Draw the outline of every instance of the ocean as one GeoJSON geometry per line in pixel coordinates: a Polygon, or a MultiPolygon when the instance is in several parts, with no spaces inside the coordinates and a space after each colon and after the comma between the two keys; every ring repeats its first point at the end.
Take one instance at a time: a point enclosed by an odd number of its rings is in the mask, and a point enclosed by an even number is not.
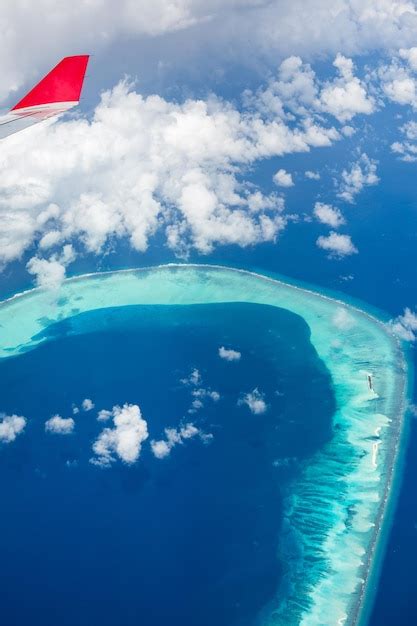
{"type": "Polygon", "coordinates": [[[0,361],[2,410],[27,416],[26,434],[0,451],[0,481],[4,510],[0,520],[0,594],[3,624],[10,626],[35,625],[50,626],[121,626],[170,624],[185,626],[253,626],[267,603],[278,596],[288,563],[282,557],[290,537],[282,533],[285,500],[302,467],[331,437],[335,400],[329,373],[310,342],[308,325],[299,317],[283,309],[260,305],[236,303],[183,306],[128,306],[90,311],[47,327],[47,340],[32,351],[0,361]],[[136,465],[128,466],[117,459],[108,469],[91,464],[93,441],[108,424],[97,422],[97,411],[128,403],[139,405],[150,433],[136,465]],[[175,446],[168,457],[160,460],[152,454],[148,441],[163,438],[165,427],[179,428],[186,423],[194,423],[200,435],[175,446]],[[45,421],[56,414],[75,419],[75,430],[69,435],[45,433],[45,421]],[[266,404],[266,411],[253,414],[244,398],[256,389],[266,404]],[[218,357],[221,346],[241,352],[240,360],[227,361],[218,357]],[[95,407],[87,411],[80,407],[84,398],[91,399],[95,407]],[[192,405],[199,398],[203,406],[192,405]]]}

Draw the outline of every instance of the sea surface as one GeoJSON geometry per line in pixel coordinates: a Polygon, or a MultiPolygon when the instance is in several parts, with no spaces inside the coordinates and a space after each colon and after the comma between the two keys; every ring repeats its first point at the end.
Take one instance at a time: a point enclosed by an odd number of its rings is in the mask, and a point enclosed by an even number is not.
{"type": "Polygon", "coordinates": [[[130,306],[86,312],[46,328],[47,342],[24,354],[0,361],[1,410],[27,416],[26,433],[0,452],[0,487],[4,509],[0,519],[0,587],[1,623],[8,626],[128,626],[142,624],[149,626],[253,626],[266,605],[279,595],[287,564],[289,535],[282,532],[285,499],[304,464],[331,439],[335,402],[330,375],[311,344],[308,325],[296,314],[270,306],[234,303],[184,306],[130,306]],[[150,434],[136,465],[126,466],[118,460],[108,469],[91,464],[93,442],[106,425],[97,421],[97,411],[126,403],[139,404],[150,434]],[[192,421],[202,434],[174,447],[165,460],[153,457],[148,441],[163,438],[165,427],[177,427],[192,421]],[[56,414],[76,420],[73,435],[45,433],[45,421],[56,414]],[[267,411],[254,414],[244,402],[245,394],[258,390],[267,405],[267,411]],[[241,352],[240,360],[228,362],[218,356],[221,345],[241,352]],[[80,406],[84,398],[91,399],[95,407],[85,412],[80,406]],[[197,390],[201,390],[202,407],[193,406],[197,390]]]}

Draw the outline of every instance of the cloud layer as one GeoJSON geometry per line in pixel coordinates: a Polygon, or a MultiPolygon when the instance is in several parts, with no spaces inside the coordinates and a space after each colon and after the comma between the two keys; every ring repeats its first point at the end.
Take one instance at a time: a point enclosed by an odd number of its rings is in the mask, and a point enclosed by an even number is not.
{"type": "MultiPolygon", "coordinates": [[[[345,127],[334,127],[359,114],[370,114],[374,105],[364,106],[361,99],[371,102],[361,81],[355,77],[352,61],[340,55],[334,61],[338,75],[332,80],[320,81],[310,66],[297,57],[290,57],[281,63],[276,77],[256,93],[245,93],[243,109],[213,96],[203,100],[187,100],[181,103],[170,102],[158,96],[142,97],[126,80],[104,94],[91,120],[75,119],[37,128],[7,139],[2,145],[2,167],[0,173],[0,262],[6,263],[18,258],[35,244],[37,252],[27,266],[39,285],[55,287],[62,280],[66,267],[82,250],[99,254],[112,246],[115,240],[126,237],[135,250],[144,252],[157,231],[164,232],[166,245],[179,255],[186,255],[191,248],[205,255],[219,245],[234,244],[244,247],[263,242],[275,241],[286,225],[283,197],[276,192],[264,193],[246,177],[251,168],[266,159],[328,146],[342,138],[345,127]],[[344,93],[352,83],[361,87],[350,98],[344,93]]],[[[365,186],[377,182],[375,163],[364,154],[351,170],[342,172],[341,196],[349,200],[365,186]]],[[[281,188],[293,185],[292,176],[281,167],[273,179],[281,188]]]]}
{"type": "MultiPolygon", "coordinates": [[[[147,44],[155,37],[162,64],[189,65],[190,51],[198,63],[216,69],[220,58],[224,64],[231,62],[263,68],[291,54],[303,55],[309,58],[340,53],[351,55],[376,50],[389,50],[401,41],[404,48],[414,45],[417,22],[416,6],[414,0],[336,0],[329,5],[328,0],[282,0],[278,1],[254,0],[155,0],[151,3],[145,0],[119,0],[116,11],[111,0],[96,0],[92,2],[76,0],[57,9],[55,0],[42,0],[41,5],[19,0],[5,0],[2,4],[2,39],[0,49],[2,77],[0,99],[64,54],[69,54],[76,50],[101,52],[111,45],[127,38],[136,45],[147,44]],[[164,55],[164,35],[171,35],[180,30],[174,48],[168,46],[164,55]],[[39,38],[34,33],[45,33],[40,46],[39,38]]],[[[340,93],[348,103],[352,91],[359,88],[353,83],[346,93],[340,93]]]]}

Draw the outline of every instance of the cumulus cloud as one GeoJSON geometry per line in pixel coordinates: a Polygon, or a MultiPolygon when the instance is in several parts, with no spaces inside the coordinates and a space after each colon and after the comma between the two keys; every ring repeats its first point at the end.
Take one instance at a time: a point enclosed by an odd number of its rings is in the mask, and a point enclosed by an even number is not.
{"type": "Polygon", "coordinates": [[[238,401],[238,404],[247,406],[253,414],[257,415],[265,413],[268,407],[266,403],[264,394],[259,391],[257,387],[253,391],[246,394],[238,401]]]}
{"type": "Polygon", "coordinates": [[[405,162],[413,163],[417,161],[417,144],[409,142],[397,142],[392,142],[391,148],[392,152],[398,155],[399,159],[405,162]]]}
{"type": "Polygon", "coordinates": [[[289,173],[284,169],[279,169],[275,174],[273,177],[273,180],[276,185],[282,187],[286,187],[286,188],[294,186],[294,184],[291,173],[289,173]]]}
{"type": "Polygon", "coordinates": [[[75,427],[75,423],[73,418],[64,418],[57,414],[55,415],[45,422],[45,431],[50,433],[64,435],[68,435],[72,433],[75,427]]]}
{"type": "Polygon", "coordinates": [[[302,119],[291,126],[278,117],[271,118],[254,109],[240,110],[214,96],[205,101],[195,99],[175,104],[157,96],[142,97],[125,81],[103,95],[90,120],[74,119],[45,125],[8,138],[2,145],[2,167],[0,173],[0,262],[7,262],[20,257],[34,243],[39,249],[27,266],[41,284],[58,284],[75,251],[102,252],[114,239],[127,238],[135,250],[146,251],[151,237],[159,230],[165,232],[166,244],[178,254],[186,254],[192,247],[204,255],[218,245],[235,244],[243,247],[267,241],[275,241],[286,224],[282,198],[274,194],[264,195],[242,176],[247,168],[260,160],[329,145],[341,138],[332,126],[326,127],[319,121],[302,119]],[[43,256],[46,250],[52,250],[48,259],[43,256]]]}
{"type": "MultiPolygon", "coordinates": [[[[6,263],[17,258],[35,244],[37,251],[27,265],[39,285],[56,287],[63,280],[66,266],[82,251],[100,253],[115,240],[126,237],[134,249],[144,252],[157,231],[164,231],[166,243],[176,254],[186,256],[193,247],[201,254],[210,253],[216,246],[230,244],[245,246],[276,240],[287,224],[283,198],[273,193],[265,194],[244,179],[247,168],[264,159],[327,146],[339,140],[348,127],[344,126],[338,132],[328,120],[329,115],[343,122],[358,114],[369,114],[374,106],[360,79],[355,76],[352,60],[339,54],[334,62],[338,75],[332,80],[320,82],[311,66],[297,56],[287,57],[279,67],[277,77],[270,80],[266,87],[246,96],[246,107],[240,108],[213,96],[204,101],[191,99],[177,104],[156,96],[141,97],[126,80],[104,94],[90,120],[74,119],[31,129],[25,135],[8,138],[3,144],[0,178],[0,262],[6,263]]],[[[377,183],[376,162],[364,154],[350,168],[342,172],[339,195],[350,203],[363,187],[377,183]]],[[[293,185],[292,175],[282,168],[273,177],[277,185],[287,187],[293,185]]],[[[306,176],[317,180],[318,173],[308,171],[306,176]]]]}
{"type": "Polygon", "coordinates": [[[406,60],[411,69],[415,72],[417,72],[417,47],[412,47],[408,49],[404,49],[404,48],[399,50],[399,55],[401,58],[406,60]]]}
{"type": "Polygon", "coordinates": [[[267,86],[258,90],[252,102],[257,108],[271,115],[284,118],[287,116],[286,109],[297,116],[307,117],[312,109],[314,109],[318,91],[318,87],[314,70],[298,56],[291,56],[282,61],[278,69],[277,76],[269,80],[267,86]]]}
{"type": "MultiPolygon", "coordinates": [[[[270,80],[266,88],[257,91],[257,105],[260,109],[282,118],[288,117],[286,110],[298,116],[303,116],[306,122],[314,118],[319,119],[325,114],[333,117],[343,124],[351,120],[357,115],[369,115],[375,111],[376,105],[373,97],[369,95],[367,85],[354,74],[354,65],[352,60],[338,53],[333,64],[337,71],[337,76],[330,80],[321,81],[316,75],[310,64],[306,63],[298,56],[293,56],[284,60],[279,67],[277,77],[270,80]]],[[[347,127],[342,126],[341,130],[345,135],[347,127]]]]}
{"type": "Polygon", "coordinates": [[[387,96],[393,101],[402,105],[409,105],[416,109],[417,105],[417,88],[416,81],[405,73],[401,72],[402,75],[385,84],[384,89],[387,96]]]}
{"type": "MultiPolygon", "coordinates": [[[[121,0],[116,17],[108,2],[87,3],[76,0],[66,12],[45,11],[44,30],[53,16],[56,43],[47,42],[46,51],[29,43],[20,28],[22,11],[33,28],[41,18],[38,11],[17,0],[2,11],[2,20],[9,25],[3,57],[4,89],[13,89],[52,54],[70,37],[71,45],[94,42],[101,47],[129,33],[134,39],[158,37],[182,29],[181,36],[189,36],[197,23],[199,43],[213,40],[211,28],[216,29],[216,46],[226,42],[237,60],[239,45],[247,59],[249,40],[260,56],[278,60],[278,70],[266,86],[247,96],[242,108],[216,97],[173,102],[157,96],[142,97],[127,80],[104,94],[89,120],[76,117],[54,124],[48,123],[2,142],[2,167],[0,171],[0,263],[7,263],[34,249],[28,268],[39,285],[56,287],[64,277],[67,264],[66,247],[72,245],[73,254],[103,252],[124,237],[136,251],[145,251],[157,232],[177,255],[186,256],[193,250],[206,255],[221,245],[251,246],[259,243],[276,241],[288,223],[281,196],[254,188],[249,172],[261,160],[328,146],[355,131],[345,124],[358,115],[368,115],[375,110],[378,90],[369,88],[369,76],[355,67],[350,55],[403,42],[394,64],[381,69],[378,75],[385,97],[413,105],[416,48],[412,46],[417,15],[414,3],[403,0],[338,0],[330,13],[324,0],[262,3],[257,0],[237,0],[230,4],[212,0],[158,0],[149,7],[139,1],[133,13],[130,0],[121,0]],[[324,82],[317,76],[312,65],[314,54],[334,59],[334,75],[324,82]],[[19,37],[25,38],[25,46],[18,45],[19,37]],[[73,29],[75,21],[84,25],[73,29]]],[[[376,163],[363,154],[359,162],[343,172],[339,196],[351,203],[362,187],[377,183],[376,163]]],[[[405,161],[414,159],[414,148],[397,141],[392,147],[405,161]]],[[[292,185],[292,175],[282,169],[284,185],[292,185]]],[[[308,172],[311,179],[317,178],[316,172],[308,172]]]]}
{"type": "Polygon", "coordinates": [[[204,401],[207,399],[217,402],[220,398],[220,394],[216,391],[203,387],[203,379],[198,369],[194,367],[189,376],[180,380],[183,385],[191,387],[191,395],[193,399],[190,407],[188,411],[189,415],[195,413],[204,407],[204,401]]]}
{"type": "Polygon", "coordinates": [[[415,342],[416,338],[417,328],[417,313],[413,311],[408,307],[404,309],[404,313],[396,318],[390,322],[393,332],[400,338],[405,341],[415,342]]]}
{"type": "Polygon", "coordinates": [[[405,136],[406,140],[401,142],[397,141],[391,145],[391,150],[399,156],[400,160],[407,162],[417,162],[417,123],[413,121],[410,121],[400,127],[401,133],[405,136]]]}
{"type": "Polygon", "coordinates": [[[112,410],[113,422],[113,428],[104,428],[96,440],[93,445],[93,451],[95,456],[90,459],[90,462],[101,467],[108,467],[118,458],[125,463],[130,465],[136,462],[140,455],[143,442],[148,438],[148,432],[147,423],[143,418],[139,406],[132,404],[126,404],[122,407],[118,406],[114,406],[112,410]]]}
{"type": "Polygon", "coordinates": [[[398,56],[394,57],[390,64],[382,64],[378,69],[377,74],[383,94],[390,100],[400,105],[408,105],[416,109],[417,107],[417,83],[414,76],[415,66],[416,48],[400,49],[398,56]]]}
{"type": "Polygon", "coordinates": [[[98,421],[108,421],[112,416],[113,412],[109,410],[103,409],[99,411],[97,418],[98,421]]]}
{"type": "Polygon", "coordinates": [[[84,411],[88,411],[92,410],[95,406],[95,405],[91,399],[87,398],[85,398],[82,403],[82,407],[84,411]]]}
{"type": "Polygon", "coordinates": [[[404,133],[407,139],[412,140],[416,140],[417,138],[417,122],[413,121],[408,121],[410,122],[405,123],[401,128],[402,133],[404,133]]]}
{"type": "Polygon", "coordinates": [[[204,407],[204,399],[210,399],[215,402],[218,402],[220,398],[220,394],[216,391],[209,389],[199,388],[192,391],[193,400],[190,407],[188,411],[189,414],[195,413],[204,407]]]}
{"type": "Polygon", "coordinates": [[[166,458],[170,454],[172,447],[167,440],[151,440],[151,448],[153,453],[156,458],[161,459],[166,458]]]}
{"type": "Polygon", "coordinates": [[[331,226],[333,228],[337,228],[345,223],[345,219],[339,209],[331,205],[319,202],[316,202],[314,208],[314,214],[317,220],[324,224],[331,226]]]}
{"type": "Polygon", "coordinates": [[[241,359],[241,352],[237,351],[233,349],[228,349],[223,346],[221,346],[218,351],[219,357],[227,361],[237,361],[241,359]]]}
{"type": "Polygon", "coordinates": [[[31,258],[27,264],[28,271],[36,277],[35,281],[37,286],[54,290],[58,289],[65,277],[66,266],[72,262],[76,256],[71,244],[66,244],[60,254],[53,254],[49,259],[41,258],[37,256],[31,258]]]}
{"type": "Polygon", "coordinates": [[[22,416],[15,415],[7,416],[9,415],[0,414],[0,443],[10,443],[14,441],[19,434],[22,434],[27,422],[26,418],[22,416]]]}
{"type": "Polygon", "coordinates": [[[198,428],[193,423],[189,422],[177,429],[173,428],[168,428],[164,429],[165,437],[167,438],[160,440],[151,440],[151,449],[155,457],[159,459],[163,459],[170,455],[171,452],[174,447],[179,444],[183,444],[187,440],[191,439],[199,435],[205,442],[211,436],[204,433],[198,428]]]}
{"type": "Polygon", "coordinates": [[[342,173],[338,196],[349,203],[354,203],[354,197],[366,186],[376,185],[379,181],[377,174],[377,162],[373,159],[368,157],[367,153],[363,153],[357,161],[352,164],[350,170],[343,170],[342,173]]]}
{"type": "Polygon", "coordinates": [[[364,114],[368,115],[374,112],[375,108],[375,102],[367,93],[365,85],[353,73],[354,68],[353,61],[338,53],[333,65],[339,70],[340,77],[331,82],[327,83],[320,93],[320,102],[323,110],[331,114],[341,122],[345,122],[350,121],[356,114],[364,114]]]}
{"type": "Polygon", "coordinates": [[[330,253],[330,257],[335,257],[339,258],[357,253],[358,251],[354,245],[349,235],[343,234],[339,234],[333,231],[332,230],[328,236],[320,236],[317,240],[317,246],[330,253]]]}
{"type": "Polygon", "coordinates": [[[307,179],[314,180],[320,180],[320,173],[314,171],[309,170],[305,171],[305,176],[307,179]]]}
{"type": "Polygon", "coordinates": [[[194,368],[188,377],[181,379],[181,383],[185,385],[189,385],[194,386],[200,385],[202,382],[202,377],[198,369],[194,368]]]}

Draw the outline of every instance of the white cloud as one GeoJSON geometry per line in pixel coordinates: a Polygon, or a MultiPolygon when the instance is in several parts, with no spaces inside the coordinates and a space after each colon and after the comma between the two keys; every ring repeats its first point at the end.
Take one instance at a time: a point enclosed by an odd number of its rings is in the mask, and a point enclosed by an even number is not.
{"type": "Polygon", "coordinates": [[[112,410],[114,428],[105,428],[100,434],[93,445],[93,451],[95,455],[90,461],[94,464],[103,467],[109,467],[118,458],[127,464],[132,464],[136,462],[140,456],[142,444],[148,437],[147,423],[142,417],[140,409],[138,405],[126,404],[122,407],[118,406],[114,406],[112,410]]]}
{"type": "Polygon", "coordinates": [[[246,394],[239,400],[238,404],[243,405],[243,404],[247,405],[250,410],[253,414],[257,415],[265,413],[268,407],[265,401],[264,396],[256,387],[252,392],[246,394]]]}
{"type": "Polygon", "coordinates": [[[352,328],[355,324],[354,319],[350,313],[344,307],[339,307],[336,311],[332,319],[332,322],[335,327],[341,330],[348,330],[352,328]]]}
{"type": "Polygon", "coordinates": [[[350,170],[343,170],[341,177],[342,179],[340,184],[338,196],[346,201],[351,203],[354,202],[354,197],[366,186],[376,185],[379,181],[379,179],[376,173],[377,169],[377,162],[373,159],[369,158],[367,154],[363,153],[358,160],[352,164],[350,170]]]}
{"type": "Polygon", "coordinates": [[[403,49],[399,51],[399,56],[393,58],[392,62],[388,65],[381,65],[377,73],[383,93],[390,100],[402,106],[406,105],[410,106],[414,109],[417,109],[417,82],[413,74],[415,70],[416,48],[412,48],[408,50],[403,49]]]}
{"type": "Polygon", "coordinates": [[[194,368],[191,372],[189,376],[186,378],[181,379],[181,383],[185,385],[189,385],[196,386],[201,384],[202,382],[202,378],[200,373],[198,369],[194,368]]]}
{"type": "Polygon", "coordinates": [[[320,93],[320,102],[323,110],[329,113],[335,117],[341,122],[345,122],[350,121],[356,114],[364,114],[368,115],[374,112],[375,108],[375,103],[372,97],[368,95],[365,86],[353,73],[354,66],[352,60],[338,54],[333,64],[336,67],[340,74],[339,78],[327,83],[320,93]]]}
{"type": "MultiPolygon", "coordinates": [[[[139,1],[134,12],[130,0],[121,0],[116,17],[109,2],[87,3],[76,0],[66,11],[46,11],[42,24],[47,29],[53,14],[55,40],[39,47],[21,26],[22,5],[19,0],[1,11],[8,35],[3,43],[3,88],[7,92],[48,60],[68,41],[73,45],[97,44],[99,48],[129,34],[134,39],[159,37],[182,28],[181,37],[197,37],[199,46],[211,40],[215,28],[220,58],[228,45],[237,63],[245,59],[257,66],[249,50],[280,63],[276,76],[263,88],[248,97],[248,106],[241,109],[216,97],[171,102],[157,96],[143,97],[125,82],[106,93],[88,121],[78,116],[53,125],[45,124],[3,142],[0,175],[0,262],[7,263],[35,247],[28,268],[40,285],[56,287],[64,277],[67,260],[62,259],[63,246],[73,245],[73,254],[104,251],[119,239],[126,238],[135,250],[144,251],[157,231],[165,237],[165,242],[176,254],[185,256],[193,249],[205,255],[220,245],[248,246],[276,240],[287,224],[282,198],[253,188],[248,171],[261,160],[329,145],[355,130],[344,124],[358,114],[369,115],[375,110],[378,90],[371,91],[369,75],[355,69],[351,57],[361,52],[402,44],[394,65],[380,71],[385,97],[415,105],[414,67],[416,55],[413,40],[417,16],[414,4],[403,0],[337,0],[330,12],[327,0],[300,0],[266,3],[250,0],[221,3],[217,0],[158,0],[149,7],[139,1]],[[315,55],[325,60],[337,53],[333,77],[323,82],[311,66],[315,55]],[[72,28],[82,20],[82,28],[72,28]]],[[[345,171],[339,194],[350,203],[363,186],[377,183],[372,160],[368,172],[363,162],[357,171],[345,171]]],[[[25,5],[25,21],[35,28],[41,18],[36,10],[25,5]]],[[[413,160],[413,149],[398,142],[393,147],[405,160],[413,160]]],[[[292,184],[292,175],[283,170],[287,184],[292,184]]],[[[43,7],[48,7],[53,0],[45,0],[43,7]]]]}
{"type": "Polygon", "coordinates": [[[345,137],[351,137],[356,133],[356,129],[353,127],[349,125],[345,125],[340,129],[342,133],[345,137]]]}
{"type": "Polygon", "coordinates": [[[75,427],[75,423],[73,418],[63,418],[59,415],[55,415],[45,422],[45,431],[51,433],[56,434],[67,435],[72,433],[75,427]]]}
{"type": "MultiPolygon", "coordinates": [[[[325,114],[332,116],[342,123],[350,121],[358,114],[369,115],[375,111],[376,105],[372,96],[368,95],[367,85],[355,75],[353,61],[338,53],[333,64],[337,71],[337,76],[331,80],[321,81],[316,75],[312,67],[297,56],[292,56],[284,60],[279,67],[277,78],[271,79],[266,88],[258,90],[255,97],[250,97],[249,101],[260,110],[281,118],[290,118],[288,111],[297,116],[302,116],[306,122],[314,118],[319,119],[325,114]]],[[[349,134],[348,127],[343,126],[341,130],[345,134],[349,134]]]]}
{"type": "Polygon", "coordinates": [[[399,142],[395,141],[391,146],[391,151],[398,155],[401,160],[407,162],[417,162],[417,123],[413,121],[409,121],[400,128],[401,133],[405,136],[408,141],[399,142]]]}
{"type": "Polygon", "coordinates": [[[357,248],[353,244],[350,236],[345,234],[339,234],[333,231],[332,230],[328,236],[320,236],[316,242],[319,247],[329,252],[331,257],[341,257],[354,254],[358,252],[357,248]]]}
{"type": "Polygon", "coordinates": [[[188,413],[194,413],[198,411],[204,407],[204,403],[199,399],[194,399],[192,402],[190,409],[189,408],[188,413]]]}
{"type": "Polygon", "coordinates": [[[156,458],[161,459],[166,458],[171,452],[174,447],[179,444],[183,444],[187,440],[193,438],[198,435],[204,435],[193,423],[189,422],[178,429],[172,428],[167,428],[164,430],[166,439],[162,440],[151,440],[151,448],[153,453],[156,458]]]}
{"type": "Polygon", "coordinates": [[[266,88],[259,89],[252,101],[257,108],[274,116],[283,118],[287,116],[285,109],[289,109],[293,114],[307,116],[309,112],[314,106],[317,95],[318,88],[314,71],[309,64],[303,62],[301,58],[297,56],[291,56],[282,61],[278,69],[278,73],[276,78],[270,80],[266,88]]]}
{"type": "Polygon", "coordinates": [[[36,257],[32,257],[27,265],[28,272],[36,276],[36,284],[43,287],[55,289],[61,284],[65,277],[65,267],[56,260],[51,258],[50,260],[42,259],[36,257]]]}
{"type": "Polygon", "coordinates": [[[195,413],[204,407],[204,400],[209,399],[216,402],[220,399],[220,394],[216,391],[214,391],[209,388],[205,388],[202,386],[203,382],[202,376],[197,368],[194,368],[188,377],[181,379],[180,382],[184,385],[193,387],[191,393],[193,400],[188,411],[189,415],[195,413]]]}
{"type": "Polygon", "coordinates": [[[81,0],[75,0],[69,5],[57,7],[55,0],[43,0],[41,12],[35,5],[24,0],[4,0],[2,7],[3,36],[0,49],[2,60],[2,81],[0,97],[4,97],[9,92],[15,91],[25,80],[33,80],[40,70],[50,69],[50,64],[62,57],[64,51],[78,50],[82,52],[92,50],[97,52],[114,41],[127,36],[141,38],[156,36],[189,27],[199,21],[206,19],[208,13],[200,3],[187,0],[154,0],[150,3],[143,0],[136,3],[126,0],[119,0],[116,12],[112,0],[99,0],[92,2],[81,0]],[[40,46],[40,33],[53,33],[53,37],[44,37],[40,46]]]}
{"type": "Polygon", "coordinates": [[[409,140],[416,140],[417,138],[417,122],[413,121],[410,121],[406,123],[401,127],[401,130],[409,140]]]}
{"type": "Polygon", "coordinates": [[[320,180],[320,174],[321,173],[309,170],[308,170],[306,171],[305,172],[305,177],[311,180],[320,180]]]}
{"type": "Polygon", "coordinates": [[[76,256],[71,244],[68,244],[63,247],[61,254],[54,254],[48,259],[36,257],[32,257],[27,264],[27,268],[30,274],[36,275],[36,286],[54,290],[58,289],[65,277],[66,266],[74,260],[76,256]]]}
{"type": "Polygon", "coordinates": [[[257,0],[231,0],[227,2],[216,0],[157,0],[151,2],[143,0],[119,0],[116,12],[112,0],[73,0],[70,5],[57,7],[56,0],[43,0],[41,11],[38,5],[21,0],[2,0],[2,37],[0,51],[2,78],[0,97],[15,89],[26,79],[32,82],[34,77],[61,56],[63,50],[95,51],[98,57],[105,47],[112,45],[117,51],[120,39],[144,46],[137,49],[139,55],[149,54],[152,38],[156,38],[154,45],[154,58],[167,66],[172,74],[172,68],[190,67],[190,57],[199,68],[204,62],[211,70],[218,69],[220,59],[262,68],[266,61],[270,66],[289,54],[324,57],[338,53],[351,54],[368,53],[373,50],[388,50],[398,47],[398,41],[405,49],[414,45],[417,18],[415,4],[412,0],[335,0],[330,6],[328,0],[281,0],[277,2],[264,2],[257,0]],[[54,37],[43,37],[41,46],[35,33],[53,33],[54,37]],[[174,39],[175,46],[168,45],[179,29],[181,34],[174,39]],[[163,34],[169,34],[166,44],[163,34]]]}
{"type": "Polygon", "coordinates": [[[417,71],[417,47],[411,47],[413,48],[405,49],[400,49],[399,52],[399,56],[403,59],[405,59],[408,63],[408,64],[413,71],[417,71]]]}
{"type": "Polygon", "coordinates": [[[22,416],[15,415],[7,416],[9,415],[0,414],[0,443],[10,443],[14,441],[18,435],[22,433],[26,425],[26,418],[22,416]]]}
{"type": "Polygon", "coordinates": [[[345,219],[339,209],[331,205],[319,202],[316,202],[314,208],[314,214],[318,221],[322,223],[330,226],[333,228],[337,228],[345,223],[345,219]]]}
{"type": "Polygon", "coordinates": [[[188,423],[181,427],[180,431],[180,435],[182,440],[186,440],[192,438],[198,434],[199,434],[199,429],[192,424],[192,423],[188,423]]]}
{"type": "Polygon", "coordinates": [[[97,419],[99,421],[107,421],[112,417],[113,413],[112,411],[104,409],[103,409],[99,411],[97,419]]]}
{"type": "Polygon", "coordinates": [[[206,101],[188,100],[179,104],[167,101],[157,96],[142,97],[123,81],[111,91],[104,94],[90,121],[77,119],[45,124],[9,138],[2,143],[2,166],[0,173],[0,261],[7,262],[20,256],[34,243],[39,250],[27,266],[42,284],[58,284],[64,274],[64,268],[73,258],[63,246],[73,244],[72,253],[84,251],[99,253],[115,239],[126,237],[134,249],[144,252],[156,231],[165,230],[167,245],[181,255],[193,248],[204,255],[218,245],[231,244],[246,246],[276,239],[286,224],[282,199],[274,194],[264,195],[242,176],[249,166],[263,159],[330,145],[340,137],[333,127],[327,128],[317,121],[303,119],[290,127],[281,119],[264,116],[256,110],[238,110],[228,103],[214,97],[206,101]],[[53,252],[47,260],[41,256],[54,245],[63,248],[63,253],[53,252]]]}
{"type": "Polygon", "coordinates": [[[211,389],[207,389],[200,387],[192,391],[192,395],[194,399],[188,412],[188,413],[192,414],[196,412],[204,407],[204,400],[209,399],[214,402],[218,402],[220,398],[220,394],[216,391],[212,391],[211,389]]]}
{"type": "Polygon", "coordinates": [[[151,448],[153,453],[156,458],[161,459],[166,458],[170,454],[172,447],[167,440],[151,440],[151,448]]]}
{"type": "Polygon", "coordinates": [[[281,187],[286,187],[286,188],[294,186],[294,184],[291,173],[289,173],[284,169],[279,169],[275,174],[273,177],[273,180],[275,184],[281,187]]]}
{"type": "Polygon", "coordinates": [[[394,142],[391,146],[391,151],[399,156],[400,160],[406,162],[413,163],[417,161],[417,144],[409,142],[394,142]]]}
{"type": "Polygon", "coordinates": [[[284,198],[276,194],[272,193],[267,196],[263,195],[260,191],[255,191],[254,193],[250,193],[247,197],[248,208],[252,212],[258,212],[262,211],[267,210],[283,211],[285,207],[285,203],[284,198]]]}
{"type": "Polygon", "coordinates": [[[92,400],[88,398],[85,398],[82,402],[82,407],[84,411],[88,411],[92,410],[95,406],[92,400]]]}
{"type": "Polygon", "coordinates": [[[241,352],[237,351],[233,349],[228,349],[223,346],[221,346],[218,351],[220,358],[221,358],[228,361],[237,361],[241,359],[241,352]]]}
{"type": "Polygon", "coordinates": [[[403,315],[399,316],[390,322],[393,332],[400,338],[405,341],[413,342],[416,340],[417,326],[417,313],[412,311],[408,306],[404,311],[403,315]]]}
{"type": "Polygon", "coordinates": [[[415,108],[417,105],[417,85],[415,80],[407,75],[404,75],[400,78],[396,78],[385,85],[385,92],[388,97],[395,102],[402,105],[410,105],[415,108]]]}
{"type": "Polygon", "coordinates": [[[217,391],[213,391],[209,389],[200,388],[192,391],[192,393],[193,397],[198,398],[209,398],[216,402],[220,399],[220,395],[217,391]]]}

